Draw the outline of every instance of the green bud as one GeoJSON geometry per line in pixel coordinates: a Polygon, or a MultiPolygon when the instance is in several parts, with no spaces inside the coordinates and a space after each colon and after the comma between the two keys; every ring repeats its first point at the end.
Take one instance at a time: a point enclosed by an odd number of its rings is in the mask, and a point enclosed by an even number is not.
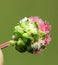
{"type": "Polygon", "coordinates": [[[39,34],[32,34],[32,36],[34,40],[34,42],[38,41],[39,37],[39,34]]]}
{"type": "Polygon", "coordinates": [[[23,35],[23,39],[27,46],[28,45],[31,43],[32,43],[33,39],[34,38],[30,37],[32,36],[27,33],[24,33],[23,35]]]}
{"type": "Polygon", "coordinates": [[[22,39],[19,39],[17,42],[18,47],[19,46],[21,46],[25,45],[25,44],[22,39]]]}
{"type": "Polygon", "coordinates": [[[32,37],[27,33],[24,33],[22,36],[25,38],[29,39],[30,38],[32,37]]]}
{"type": "Polygon", "coordinates": [[[33,23],[36,28],[38,28],[38,24],[39,23],[35,22],[33,23]]]}
{"type": "Polygon", "coordinates": [[[18,32],[14,32],[13,35],[15,40],[17,40],[22,37],[22,34],[18,32]]]}
{"type": "Polygon", "coordinates": [[[23,28],[26,26],[26,22],[24,22],[19,25],[23,28]]]}
{"type": "Polygon", "coordinates": [[[23,29],[18,25],[16,27],[15,25],[15,30],[13,31],[18,32],[22,34],[23,33],[23,29]]]}
{"type": "Polygon", "coordinates": [[[44,39],[46,35],[44,31],[43,33],[40,29],[39,31],[39,37],[42,37],[44,39]]]}
{"type": "Polygon", "coordinates": [[[14,46],[16,43],[16,41],[12,40],[9,41],[10,45],[14,46]]]}
{"type": "Polygon", "coordinates": [[[20,52],[25,52],[26,50],[26,45],[23,41],[22,39],[19,39],[15,47],[17,51],[18,50],[20,52]]]}
{"type": "Polygon", "coordinates": [[[24,33],[23,36],[23,37],[28,38],[29,37],[28,33],[24,33]]]}

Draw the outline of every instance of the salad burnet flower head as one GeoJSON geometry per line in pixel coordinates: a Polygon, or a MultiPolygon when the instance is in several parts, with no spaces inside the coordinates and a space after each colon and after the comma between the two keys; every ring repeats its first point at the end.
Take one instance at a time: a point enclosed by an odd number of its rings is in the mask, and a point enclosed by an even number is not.
{"type": "Polygon", "coordinates": [[[9,44],[15,46],[15,49],[20,52],[22,53],[27,51],[28,52],[34,54],[38,54],[48,45],[51,40],[50,35],[51,25],[50,25],[45,21],[44,21],[40,18],[36,16],[32,16],[34,17],[30,17],[28,18],[26,17],[20,20],[18,24],[14,27],[14,29],[13,33],[12,38],[9,43],[11,43],[9,44]]]}

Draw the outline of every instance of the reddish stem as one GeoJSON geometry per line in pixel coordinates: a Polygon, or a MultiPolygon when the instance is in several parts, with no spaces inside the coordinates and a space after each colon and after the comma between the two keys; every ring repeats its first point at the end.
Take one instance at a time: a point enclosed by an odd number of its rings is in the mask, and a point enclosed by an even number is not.
{"type": "Polygon", "coordinates": [[[9,46],[9,41],[7,42],[5,42],[2,44],[0,46],[1,49],[5,48],[9,46]]]}

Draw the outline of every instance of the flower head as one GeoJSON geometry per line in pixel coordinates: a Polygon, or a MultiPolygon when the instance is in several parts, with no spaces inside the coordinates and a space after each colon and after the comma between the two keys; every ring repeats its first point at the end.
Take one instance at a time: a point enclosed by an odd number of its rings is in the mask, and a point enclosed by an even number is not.
{"type": "Polygon", "coordinates": [[[16,50],[20,51],[18,52],[23,52],[28,51],[30,53],[36,54],[40,54],[43,49],[48,45],[51,40],[50,36],[50,32],[51,26],[50,25],[45,22],[47,21],[44,21],[40,18],[36,16],[28,18],[26,17],[20,20],[18,25],[16,27],[15,25],[13,37],[11,42],[9,42],[13,45],[15,45],[16,50]]]}

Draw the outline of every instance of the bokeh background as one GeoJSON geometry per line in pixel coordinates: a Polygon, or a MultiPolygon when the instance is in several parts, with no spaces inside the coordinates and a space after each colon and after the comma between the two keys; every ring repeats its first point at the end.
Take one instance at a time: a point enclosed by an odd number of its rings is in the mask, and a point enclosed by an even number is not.
{"type": "Polygon", "coordinates": [[[45,20],[49,23],[50,23],[52,27],[51,34],[52,40],[50,44],[51,45],[48,45],[44,51],[39,55],[34,55],[27,53],[28,52],[22,54],[16,51],[13,47],[9,47],[2,50],[4,55],[4,65],[58,65],[58,28],[57,30],[58,26],[58,0],[0,0],[0,43],[2,43],[6,41],[10,40],[12,35],[14,26],[15,26],[20,19],[26,16],[26,17],[35,16],[35,15],[40,17],[44,20],[45,20]]]}

